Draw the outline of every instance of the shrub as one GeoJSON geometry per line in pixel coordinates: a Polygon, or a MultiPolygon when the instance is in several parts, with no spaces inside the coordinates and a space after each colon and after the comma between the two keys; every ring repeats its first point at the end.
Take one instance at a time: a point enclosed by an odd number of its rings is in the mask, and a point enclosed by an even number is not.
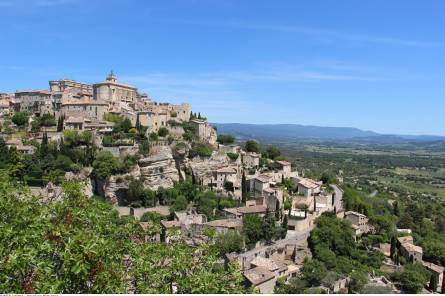
{"type": "Polygon", "coordinates": [[[231,135],[225,134],[221,134],[217,136],[217,141],[222,144],[227,144],[234,143],[235,141],[235,137],[231,135]]]}
{"type": "Polygon", "coordinates": [[[239,155],[237,153],[233,153],[229,152],[228,154],[227,152],[227,156],[233,161],[237,160],[239,155]]]}
{"type": "Polygon", "coordinates": [[[169,132],[167,128],[163,127],[161,127],[158,131],[158,135],[159,137],[163,137],[167,136],[169,132]]]}
{"type": "Polygon", "coordinates": [[[259,143],[253,140],[250,140],[245,143],[245,150],[248,152],[254,152],[259,153],[260,151],[260,147],[259,143]]]}

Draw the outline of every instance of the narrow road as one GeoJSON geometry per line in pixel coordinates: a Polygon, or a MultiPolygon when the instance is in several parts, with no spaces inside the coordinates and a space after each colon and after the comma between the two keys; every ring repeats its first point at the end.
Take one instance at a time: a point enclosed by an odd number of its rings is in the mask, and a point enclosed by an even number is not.
{"type": "Polygon", "coordinates": [[[329,185],[334,189],[335,193],[334,205],[336,208],[338,213],[339,210],[340,211],[344,210],[343,207],[343,192],[338,186],[338,185],[333,184],[329,185]]]}

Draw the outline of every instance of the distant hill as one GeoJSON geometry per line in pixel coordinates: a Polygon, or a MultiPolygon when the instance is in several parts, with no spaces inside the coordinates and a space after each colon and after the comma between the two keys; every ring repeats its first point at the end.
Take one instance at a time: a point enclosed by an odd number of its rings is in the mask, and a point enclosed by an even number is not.
{"type": "Polygon", "coordinates": [[[390,135],[381,134],[371,131],[366,131],[355,128],[347,127],[326,127],[291,124],[251,124],[229,123],[212,123],[217,129],[219,133],[235,135],[239,140],[254,139],[267,142],[286,142],[290,141],[321,140],[354,141],[352,142],[376,142],[389,143],[415,141],[445,141],[445,137],[437,136],[432,136],[390,135]]]}

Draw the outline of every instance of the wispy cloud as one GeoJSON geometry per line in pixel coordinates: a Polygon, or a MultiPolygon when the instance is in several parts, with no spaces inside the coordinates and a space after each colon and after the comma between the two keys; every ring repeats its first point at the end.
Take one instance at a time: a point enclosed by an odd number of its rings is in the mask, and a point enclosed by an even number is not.
{"type": "Polygon", "coordinates": [[[30,6],[44,7],[55,6],[67,4],[72,2],[75,0],[0,0],[0,7],[32,7],[30,6]]]}
{"type": "Polygon", "coordinates": [[[282,63],[273,63],[258,69],[208,72],[196,73],[146,73],[134,75],[118,75],[119,80],[138,86],[141,91],[148,93],[151,98],[157,101],[167,101],[178,103],[186,101],[192,104],[196,110],[204,110],[211,113],[212,117],[218,120],[225,120],[221,114],[230,114],[242,117],[243,112],[249,112],[253,105],[267,110],[268,106],[257,100],[256,95],[262,89],[267,92],[283,85],[299,85],[307,83],[353,82],[351,83],[389,81],[394,78],[357,72],[359,68],[363,72],[364,67],[352,66],[348,68],[347,63],[333,63],[332,68],[329,62],[323,66],[321,62],[311,66],[298,66],[282,63]],[[253,87],[254,92],[250,91],[253,87]]]}
{"type": "Polygon", "coordinates": [[[377,36],[365,34],[323,29],[294,26],[270,24],[261,24],[238,22],[227,23],[230,26],[238,28],[261,30],[277,31],[293,33],[299,33],[312,36],[319,38],[328,39],[332,40],[337,39],[357,42],[376,43],[394,45],[419,47],[440,46],[444,46],[444,42],[435,42],[415,40],[410,40],[392,37],[377,36]]]}
{"type": "Polygon", "coordinates": [[[317,69],[320,67],[301,67],[283,64],[278,64],[264,69],[260,69],[245,71],[221,71],[197,73],[150,73],[139,75],[125,75],[122,79],[138,84],[159,86],[194,88],[232,86],[243,84],[270,83],[270,84],[283,83],[310,82],[335,81],[388,81],[395,78],[379,75],[373,75],[341,71],[325,69],[317,69]]]}
{"type": "Polygon", "coordinates": [[[384,44],[389,45],[411,47],[430,47],[445,46],[445,42],[441,41],[435,41],[415,40],[395,37],[393,36],[381,36],[369,34],[321,28],[279,24],[263,23],[257,23],[238,21],[212,22],[203,22],[191,20],[167,19],[161,20],[161,22],[206,26],[220,27],[240,29],[264,31],[273,31],[305,35],[311,38],[326,42],[345,41],[359,44],[364,43],[384,44]]]}

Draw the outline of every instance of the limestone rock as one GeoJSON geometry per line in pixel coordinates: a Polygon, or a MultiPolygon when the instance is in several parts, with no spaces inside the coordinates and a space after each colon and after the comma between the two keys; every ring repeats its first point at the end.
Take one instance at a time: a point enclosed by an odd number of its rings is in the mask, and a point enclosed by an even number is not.
{"type": "Polygon", "coordinates": [[[159,147],[158,151],[154,151],[154,154],[148,157],[140,159],[138,162],[140,169],[141,178],[144,180],[144,185],[152,190],[156,190],[160,187],[167,188],[173,187],[173,182],[179,181],[179,173],[177,168],[176,163],[173,157],[171,148],[167,146],[159,147]]]}

